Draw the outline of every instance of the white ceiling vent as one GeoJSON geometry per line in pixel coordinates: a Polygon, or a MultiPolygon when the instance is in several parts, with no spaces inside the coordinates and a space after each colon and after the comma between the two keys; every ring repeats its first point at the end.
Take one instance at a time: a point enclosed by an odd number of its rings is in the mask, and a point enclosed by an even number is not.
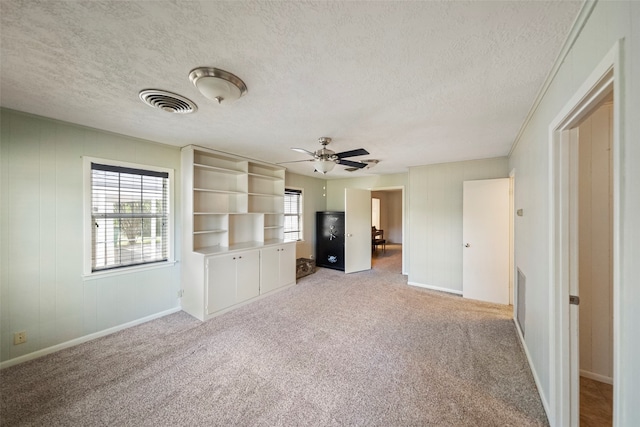
{"type": "Polygon", "coordinates": [[[152,107],[160,109],[170,113],[187,114],[197,111],[197,105],[192,101],[186,98],[171,92],[155,89],[148,89],[140,92],[139,95],[140,99],[148,105],[152,107]]]}

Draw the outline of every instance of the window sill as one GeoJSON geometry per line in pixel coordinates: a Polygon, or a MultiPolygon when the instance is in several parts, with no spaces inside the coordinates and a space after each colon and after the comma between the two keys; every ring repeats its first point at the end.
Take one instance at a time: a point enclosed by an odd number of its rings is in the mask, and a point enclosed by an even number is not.
{"type": "Polygon", "coordinates": [[[174,260],[165,262],[131,267],[125,267],[117,269],[95,272],[87,274],[83,274],[83,280],[87,281],[111,277],[120,275],[137,273],[139,272],[158,269],[172,267],[178,262],[174,260]]]}

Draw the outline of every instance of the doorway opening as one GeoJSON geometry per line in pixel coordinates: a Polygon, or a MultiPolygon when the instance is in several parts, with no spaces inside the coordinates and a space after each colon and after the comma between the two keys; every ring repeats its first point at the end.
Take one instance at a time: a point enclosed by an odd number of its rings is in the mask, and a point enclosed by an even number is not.
{"type": "Polygon", "coordinates": [[[596,69],[550,126],[551,174],[550,178],[551,214],[550,258],[552,286],[550,296],[553,309],[550,325],[552,340],[551,378],[555,379],[551,390],[552,416],[555,425],[578,426],[581,422],[597,425],[612,425],[615,414],[616,358],[619,290],[617,281],[619,229],[619,121],[617,113],[621,100],[617,96],[619,47],[617,44],[596,69]]]}
{"type": "Polygon", "coordinates": [[[404,269],[403,256],[404,224],[404,190],[402,187],[371,189],[372,207],[372,246],[371,251],[372,269],[392,273],[403,274],[404,269]]]}

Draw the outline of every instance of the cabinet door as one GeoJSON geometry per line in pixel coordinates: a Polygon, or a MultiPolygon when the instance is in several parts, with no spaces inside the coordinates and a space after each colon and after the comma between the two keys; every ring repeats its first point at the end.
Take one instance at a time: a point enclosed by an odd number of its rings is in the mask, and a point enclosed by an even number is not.
{"type": "Polygon", "coordinates": [[[222,256],[207,257],[206,264],[207,313],[210,314],[231,306],[236,303],[236,266],[235,255],[220,255],[222,256]]]}
{"type": "Polygon", "coordinates": [[[280,252],[281,246],[269,247],[261,250],[261,276],[260,293],[263,294],[273,290],[280,286],[280,252]]]}
{"type": "Polygon", "coordinates": [[[260,257],[258,249],[253,251],[241,252],[236,255],[236,302],[241,302],[249,299],[258,296],[260,292],[260,257]]]}
{"type": "Polygon", "coordinates": [[[296,279],[296,253],[295,255],[296,247],[293,243],[289,245],[284,245],[280,247],[280,257],[279,261],[280,279],[280,286],[288,285],[294,283],[296,279]]]}

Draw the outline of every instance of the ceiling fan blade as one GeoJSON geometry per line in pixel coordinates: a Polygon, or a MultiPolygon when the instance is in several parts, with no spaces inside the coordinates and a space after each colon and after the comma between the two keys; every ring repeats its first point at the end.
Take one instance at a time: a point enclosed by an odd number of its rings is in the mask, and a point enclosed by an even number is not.
{"type": "Polygon", "coordinates": [[[360,169],[366,167],[367,165],[366,163],[356,162],[348,160],[340,159],[338,162],[340,165],[352,167],[360,169]]]}
{"type": "Polygon", "coordinates": [[[277,165],[289,163],[306,162],[312,162],[316,160],[312,159],[306,159],[304,160],[288,161],[276,163],[277,165]]]}
{"type": "Polygon", "coordinates": [[[343,152],[339,153],[336,153],[336,156],[341,159],[346,157],[350,157],[366,155],[371,154],[366,150],[362,148],[361,149],[357,149],[343,152]]]}
{"type": "Polygon", "coordinates": [[[298,152],[305,153],[315,157],[315,153],[305,149],[301,148],[291,148],[291,150],[298,152]]]}

